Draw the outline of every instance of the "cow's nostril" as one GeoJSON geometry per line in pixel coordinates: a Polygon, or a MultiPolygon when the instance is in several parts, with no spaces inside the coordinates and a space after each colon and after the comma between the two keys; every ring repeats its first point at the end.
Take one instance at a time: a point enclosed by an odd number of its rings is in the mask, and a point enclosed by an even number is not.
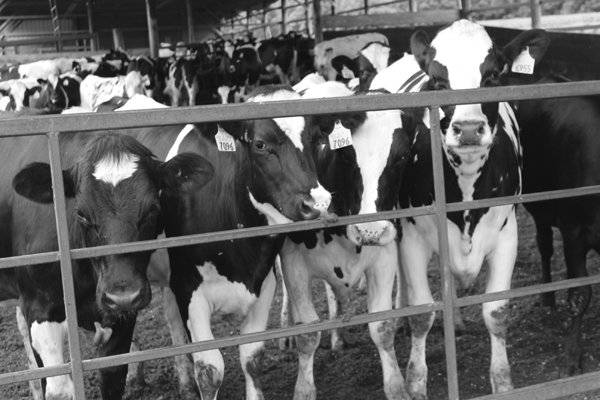
{"type": "Polygon", "coordinates": [[[480,125],[477,130],[477,133],[481,135],[484,134],[484,126],[482,125],[480,125]]]}
{"type": "Polygon", "coordinates": [[[452,128],[455,135],[460,135],[462,132],[460,127],[456,125],[453,125],[452,128]]]}

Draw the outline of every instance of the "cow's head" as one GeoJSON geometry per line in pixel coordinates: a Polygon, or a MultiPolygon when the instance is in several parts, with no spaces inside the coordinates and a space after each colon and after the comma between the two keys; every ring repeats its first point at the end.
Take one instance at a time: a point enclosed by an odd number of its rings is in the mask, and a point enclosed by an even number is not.
{"type": "MultiPolygon", "coordinates": [[[[501,76],[507,72],[517,57],[526,49],[536,62],[541,59],[549,43],[548,34],[542,30],[531,30],[522,33],[505,47],[496,47],[483,27],[467,20],[459,20],[438,32],[432,42],[423,31],[416,32],[411,39],[411,49],[420,66],[429,77],[429,81],[425,84],[422,90],[472,89],[483,87],[494,87],[501,85],[501,76]]],[[[458,155],[463,162],[471,163],[485,156],[494,139],[499,119],[499,103],[491,103],[450,106],[442,108],[443,114],[441,125],[445,148],[453,155],[458,155]]]]}
{"type": "MultiPolygon", "coordinates": [[[[160,204],[159,190],[168,190],[188,193],[198,189],[210,180],[213,174],[213,166],[200,156],[187,153],[181,154],[166,162],[158,162],[147,149],[131,137],[109,132],[91,136],[81,154],[72,168],[62,171],[66,197],[75,199],[75,208],[68,215],[74,247],[89,247],[155,239],[160,230],[159,223],[160,204]]],[[[102,314],[111,318],[146,307],[152,296],[146,274],[151,252],[138,252],[97,257],[91,260],[98,278],[96,290],[96,302],[102,314]]],[[[14,177],[13,186],[17,193],[31,200],[42,203],[51,203],[53,199],[50,166],[44,163],[35,163],[26,167],[14,177]]]]}
{"type": "Polygon", "coordinates": [[[157,75],[157,69],[155,66],[155,62],[149,58],[145,56],[137,56],[132,59],[128,67],[127,72],[128,73],[132,71],[138,71],[142,78],[145,90],[144,94],[152,99],[153,91],[156,85],[157,75]]]}
{"type": "MultiPolygon", "coordinates": [[[[313,157],[317,149],[320,137],[318,126],[314,124],[311,118],[299,117],[280,118],[245,121],[241,126],[237,124],[224,124],[223,128],[238,140],[244,155],[244,168],[249,174],[250,178],[247,185],[251,202],[257,210],[265,216],[270,224],[314,219],[327,212],[331,199],[330,193],[322,187],[318,181],[313,157]],[[236,133],[234,125],[238,126],[236,133]]],[[[248,102],[266,102],[282,100],[297,100],[301,97],[288,86],[278,85],[260,87],[253,92],[249,98],[248,102]]]]}
{"type": "Polygon", "coordinates": [[[71,73],[67,73],[60,76],[52,74],[49,75],[47,80],[42,79],[38,79],[38,83],[43,87],[39,98],[32,104],[32,108],[47,108],[53,112],[63,110],[72,107],[81,105],[80,94],[80,87],[81,79],[78,75],[71,73]]]}
{"type": "MultiPolygon", "coordinates": [[[[327,190],[334,193],[333,204],[333,211],[342,216],[348,215],[367,214],[391,210],[395,207],[404,169],[409,159],[410,149],[410,142],[403,125],[407,118],[403,116],[399,110],[386,110],[335,115],[326,115],[317,118],[322,132],[329,136],[343,131],[351,136],[352,145],[333,149],[329,141],[320,151],[318,164],[319,178],[327,190]]],[[[396,238],[396,228],[391,221],[384,220],[350,225],[346,229],[347,238],[357,245],[387,245],[396,238]]],[[[302,98],[319,98],[348,96],[354,93],[340,83],[328,82],[312,87],[306,91],[302,98]]],[[[373,95],[384,93],[384,91],[373,91],[366,94],[373,95]]]]}
{"type": "Polygon", "coordinates": [[[17,80],[12,83],[9,89],[8,94],[9,92],[10,106],[12,111],[21,111],[25,107],[30,107],[30,99],[39,97],[40,92],[43,88],[39,86],[28,87],[23,81],[17,80]]]}
{"type": "Polygon", "coordinates": [[[378,42],[371,42],[366,45],[359,53],[357,61],[358,67],[359,81],[360,79],[359,91],[364,91],[368,90],[375,75],[387,68],[390,56],[390,47],[384,43],[378,42]]]}

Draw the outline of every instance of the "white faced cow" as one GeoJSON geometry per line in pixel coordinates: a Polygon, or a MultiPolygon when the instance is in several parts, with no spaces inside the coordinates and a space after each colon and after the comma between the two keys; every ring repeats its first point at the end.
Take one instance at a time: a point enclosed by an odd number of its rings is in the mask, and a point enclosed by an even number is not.
{"type": "MultiPolygon", "coordinates": [[[[182,154],[165,163],[157,161],[147,149],[131,137],[108,132],[103,134],[91,133],[64,134],[60,137],[70,242],[72,249],[154,239],[158,233],[157,223],[160,210],[159,190],[192,192],[198,189],[212,177],[212,166],[198,155],[182,154]]],[[[0,243],[0,257],[7,257],[56,251],[58,247],[51,181],[46,137],[2,138],[1,156],[6,163],[0,182],[0,194],[3,207],[0,219],[3,239],[0,243]]],[[[146,275],[150,252],[129,253],[73,261],[78,320],[80,326],[96,332],[95,343],[101,345],[98,350],[100,356],[128,353],[138,311],[150,302],[151,294],[146,275]]],[[[0,301],[18,298],[21,311],[19,322],[32,368],[64,364],[63,352],[67,329],[60,267],[57,263],[0,270],[0,301]]],[[[120,399],[124,391],[127,365],[100,369],[101,392],[104,399],[120,399]]],[[[46,378],[45,393],[34,394],[34,398],[71,399],[73,395],[73,383],[68,375],[46,378]]]]}
{"type": "MultiPolygon", "coordinates": [[[[396,229],[392,221],[375,221],[319,231],[311,231],[289,234],[281,252],[283,276],[290,296],[293,318],[296,323],[310,323],[319,320],[312,302],[311,283],[314,278],[323,279],[331,285],[338,299],[344,299],[365,273],[367,280],[367,299],[369,313],[392,309],[392,288],[398,267],[396,237],[396,229]]],[[[404,168],[410,157],[410,140],[405,131],[406,120],[399,110],[366,112],[318,117],[322,132],[327,135],[345,134],[344,144],[338,148],[339,142],[329,143],[319,148],[316,158],[319,181],[333,194],[332,209],[341,216],[373,213],[393,209],[396,205],[404,168]]],[[[395,325],[393,321],[379,321],[369,324],[369,331],[381,357],[384,380],[384,391],[388,399],[409,399],[397,361],[394,348],[395,325]]],[[[316,399],[316,393],[313,375],[313,358],[320,341],[320,332],[296,336],[299,353],[299,371],[294,399],[316,399]]],[[[329,82],[308,89],[302,98],[314,98],[347,96],[353,93],[341,83],[329,82]]],[[[381,92],[368,93],[375,96],[381,92]]]]}
{"type": "MultiPolygon", "coordinates": [[[[511,104],[503,102],[442,107],[443,115],[440,122],[443,146],[446,197],[448,202],[458,202],[520,194],[521,189],[520,150],[517,124],[511,104]]],[[[439,31],[431,43],[423,31],[414,34],[411,40],[411,47],[416,60],[428,78],[420,88],[413,83],[419,76],[418,68],[401,71],[408,81],[389,83],[404,92],[411,85],[413,91],[465,89],[499,86],[502,74],[506,72],[518,55],[527,50],[536,61],[541,58],[548,44],[547,34],[539,29],[524,32],[503,48],[495,46],[483,27],[467,20],[460,20],[439,31]]],[[[474,281],[485,259],[489,267],[486,293],[508,290],[517,253],[517,229],[514,205],[448,213],[448,230],[450,245],[450,268],[456,280],[466,287],[474,281]]],[[[399,248],[402,267],[407,278],[409,304],[414,305],[432,303],[433,299],[428,282],[427,267],[432,254],[438,252],[438,233],[434,216],[402,219],[402,237],[399,248]]],[[[408,165],[400,192],[401,208],[431,205],[434,200],[433,178],[429,129],[421,123],[418,127],[412,149],[415,156],[408,165]]],[[[490,334],[492,350],[490,377],[493,393],[511,390],[513,386],[506,351],[506,332],[509,320],[508,300],[483,303],[483,315],[490,334]]],[[[427,334],[433,323],[434,313],[411,316],[412,346],[407,373],[407,388],[413,399],[426,399],[427,367],[425,361],[425,343],[427,334]]],[[[423,121],[428,125],[428,114],[423,121]]],[[[381,82],[375,77],[373,84],[381,82]]]]}

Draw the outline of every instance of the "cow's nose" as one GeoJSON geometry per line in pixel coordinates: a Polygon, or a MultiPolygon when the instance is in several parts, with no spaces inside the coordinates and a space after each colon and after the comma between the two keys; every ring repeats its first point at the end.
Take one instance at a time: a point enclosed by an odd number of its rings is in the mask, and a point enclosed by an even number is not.
{"type": "Polygon", "coordinates": [[[462,146],[478,145],[480,143],[481,137],[485,132],[485,122],[481,121],[462,121],[452,123],[452,129],[454,134],[459,137],[459,144],[462,146]]]}
{"type": "Polygon", "coordinates": [[[297,208],[302,216],[303,220],[311,220],[315,219],[319,217],[321,213],[316,207],[316,203],[312,196],[303,195],[299,199],[297,203],[297,208]]]}
{"type": "Polygon", "coordinates": [[[141,290],[138,290],[134,292],[119,291],[118,293],[113,293],[105,292],[102,298],[102,302],[104,306],[112,311],[117,312],[130,311],[139,309],[145,306],[144,304],[144,297],[141,290]]]}
{"type": "Polygon", "coordinates": [[[379,245],[380,239],[386,230],[386,226],[379,227],[371,226],[364,224],[368,226],[349,225],[349,236],[356,241],[354,242],[361,245],[379,245]]]}

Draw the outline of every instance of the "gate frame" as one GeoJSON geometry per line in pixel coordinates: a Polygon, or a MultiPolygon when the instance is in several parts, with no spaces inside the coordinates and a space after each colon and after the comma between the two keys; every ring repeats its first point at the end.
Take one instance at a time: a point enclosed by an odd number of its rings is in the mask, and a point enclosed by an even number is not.
{"type": "MultiPolygon", "coordinates": [[[[446,361],[449,400],[459,399],[455,333],[453,321],[454,308],[599,283],[600,275],[536,285],[494,293],[454,298],[449,260],[449,249],[446,213],[472,209],[600,193],[600,185],[573,189],[456,203],[446,203],[442,161],[442,148],[439,121],[439,107],[449,105],[593,95],[600,95],[600,81],[566,83],[448,91],[382,95],[296,101],[174,108],[113,113],[97,113],[0,119],[0,137],[41,135],[48,131],[49,150],[59,251],[0,259],[0,268],[6,268],[60,261],[66,310],[71,361],[57,366],[19,371],[0,375],[0,385],[72,373],[76,400],[85,400],[83,372],[96,369],[267,340],[437,311],[443,311],[446,361]],[[437,201],[430,206],[338,218],[338,222],[308,221],[276,226],[261,227],[80,249],[70,249],[59,144],[60,132],[77,132],[233,120],[239,120],[409,108],[426,107],[430,109],[435,197],[437,201]],[[333,320],[237,336],[82,361],[78,330],[71,260],[173,247],[312,229],[317,229],[387,219],[413,217],[422,215],[436,215],[438,227],[439,255],[442,284],[442,300],[428,304],[350,317],[349,321],[333,320]]],[[[534,395],[539,399],[549,399],[600,388],[600,371],[520,388],[506,393],[481,396],[473,400],[516,399],[534,395]]]]}

